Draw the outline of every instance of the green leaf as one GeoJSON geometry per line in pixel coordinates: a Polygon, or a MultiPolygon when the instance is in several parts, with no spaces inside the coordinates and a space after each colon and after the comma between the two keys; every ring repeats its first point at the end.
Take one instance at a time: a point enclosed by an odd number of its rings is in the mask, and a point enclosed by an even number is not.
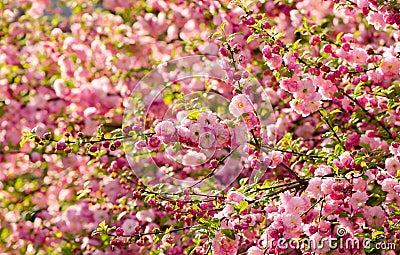
{"type": "Polygon", "coordinates": [[[222,32],[226,32],[225,31],[226,22],[225,21],[220,25],[220,29],[222,32]]]}
{"type": "Polygon", "coordinates": [[[386,197],[385,196],[381,196],[378,194],[372,194],[370,198],[367,200],[366,204],[369,206],[377,206],[381,204],[385,201],[386,197]]]}
{"type": "Polygon", "coordinates": [[[100,224],[99,222],[99,225],[97,229],[98,230],[100,231],[108,229],[107,228],[107,226],[104,219],[100,224]]]}
{"type": "Polygon", "coordinates": [[[292,44],[292,49],[295,50],[298,46],[302,39],[298,39],[297,41],[292,44]]]}
{"type": "Polygon", "coordinates": [[[241,201],[237,207],[239,211],[238,210],[238,214],[241,214],[248,206],[249,205],[247,201],[241,201]]]}
{"type": "Polygon", "coordinates": [[[211,34],[210,33],[209,39],[213,39],[212,38],[219,35],[220,37],[222,35],[220,31],[216,31],[218,32],[215,32],[211,34]]]}
{"type": "Polygon", "coordinates": [[[198,118],[198,116],[200,112],[198,109],[192,109],[194,110],[190,110],[188,113],[188,118],[193,120],[197,120],[198,118]]]}
{"type": "Polygon", "coordinates": [[[373,233],[372,234],[372,239],[374,239],[378,236],[380,235],[384,235],[385,233],[382,231],[377,231],[373,233]]]}
{"type": "Polygon", "coordinates": [[[258,39],[258,35],[256,34],[251,34],[247,39],[246,41],[247,43],[248,44],[253,41],[257,39],[258,39]]]}
{"type": "Polygon", "coordinates": [[[178,142],[174,144],[173,149],[175,152],[181,151],[183,147],[182,147],[181,143],[178,142]]]}
{"type": "Polygon", "coordinates": [[[339,42],[341,38],[344,33],[345,32],[341,32],[337,34],[336,38],[336,42],[339,42]]]}
{"type": "Polygon", "coordinates": [[[235,231],[234,230],[225,228],[226,229],[223,229],[221,230],[222,234],[228,237],[233,240],[236,240],[235,233],[235,231]]]}

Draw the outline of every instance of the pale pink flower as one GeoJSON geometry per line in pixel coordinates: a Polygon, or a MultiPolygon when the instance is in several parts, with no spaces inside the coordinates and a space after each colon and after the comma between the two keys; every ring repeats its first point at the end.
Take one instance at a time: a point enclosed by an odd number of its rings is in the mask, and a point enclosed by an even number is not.
{"type": "Polygon", "coordinates": [[[122,229],[124,230],[124,234],[126,235],[130,235],[134,233],[135,231],[135,227],[139,225],[138,221],[137,221],[133,219],[126,219],[122,225],[122,229]]]}
{"type": "Polygon", "coordinates": [[[63,98],[69,95],[70,93],[70,91],[65,83],[62,79],[56,79],[53,84],[53,87],[55,92],[58,97],[63,98]]]}
{"type": "Polygon", "coordinates": [[[272,168],[276,168],[279,164],[283,162],[283,154],[281,152],[277,151],[273,151],[268,154],[268,158],[269,158],[271,163],[270,163],[269,167],[272,168]]]}
{"type": "Polygon", "coordinates": [[[359,208],[360,205],[365,203],[368,199],[369,197],[367,193],[365,192],[360,192],[358,191],[353,194],[349,201],[349,203],[352,207],[354,209],[359,208]]]}
{"type": "Polygon", "coordinates": [[[200,126],[204,127],[208,127],[214,125],[217,121],[216,115],[213,114],[208,112],[203,112],[198,115],[198,120],[197,120],[200,125],[200,126]]]}
{"type": "Polygon", "coordinates": [[[350,54],[351,54],[351,62],[358,64],[366,64],[367,62],[368,55],[365,49],[361,48],[356,48],[352,50],[350,54]]]}
{"type": "Polygon", "coordinates": [[[216,137],[216,143],[217,148],[221,148],[222,147],[229,141],[230,135],[228,130],[221,125],[220,124],[216,124],[212,129],[215,131],[216,137]]]}
{"type": "Polygon", "coordinates": [[[280,87],[281,88],[286,91],[289,92],[294,92],[299,91],[300,87],[299,81],[298,79],[290,78],[284,78],[279,81],[280,87]]]}
{"type": "Polygon", "coordinates": [[[204,128],[198,124],[196,123],[189,125],[190,135],[190,140],[194,143],[198,143],[199,141],[200,136],[204,133],[204,128]]]}
{"type": "Polygon", "coordinates": [[[219,231],[218,231],[212,241],[212,247],[211,245],[212,254],[215,255],[221,255],[236,254],[238,249],[239,244],[239,240],[238,236],[235,235],[235,240],[232,239],[224,235],[219,231]]]}
{"type": "Polygon", "coordinates": [[[399,75],[400,69],[400,62],[398,58],[391,56],[383,59],[381,64],[380,67],[380,68],[385,76],[392,77],[398,75],[399,75]]]}
{"type": "Polygon", "coordinates": [[[395,159],[396,158],[387,158],[385,161],[385,169],[393,176],[397,176],[397,173],[400,169],[400,162],[395,159]]]}
{"type": "Polygon", "coordinates": [[[299,213],[299,214],[307,210],[305,201],[302,198],[298,197],[293,197],[288,200],[285,208],[287,212],[299,213]]]}
{"type": "Polygon", "coordinates": [[[379,206],[374,206],[372,207],[368,206],[364,208],[364,215],[367,220],[368,225],[372,227],[373,226],[383,226],[384,222],[385,222],[386,214],[384,210],[379,206]]]}
{"type": "Polygon", "coordinates": [[[282,216],[283,223],[287,228],[291,230],[293,229],[297,229],[302,227],[302,221],[300,215],[295,213],[287,213],[282,216]]]}
{"type": "Polygon", "coordinates": [[[329,195],[332,191],[332,186],[336,181],[330,178],[328,179],[323,179],[323,181],[321,185],[321,190],[325,195],[329,195]]]}
{"type": "Polygon", "coordinates": [[[345,167],[347,168],[350,167],[350,166],[354,161],[349,152],[347,151],[345,152],[339,156],[340,163],[345,167]]]}
{"type": "Polygon", "coordinates": [[[362,9],[363,8],[367,8],[369,5],[368,0],[356,0],[357,7],[362,9]]]}
{"type": "Polygon", "coordinates": [[[366,191],[367,187],[367,181],[363,180],[360,176],[359,178],[354,178],[353,181],[353,190],[364,192],[362,191],[366,191]]]}
{"type": "Polygon", "coordinates": [[[314,173],[315,176],[324,176],[332,173],[332,171],[331,167],[328,166],[324,164],[319,164],[317,168],[314,173]]]}
{"type": "Polygon", "coordinates": [[[98,224],[103,221],[107,222],[110,218],[110,216],[108,212],[104,210],[98,210],[94,212],[94,223],[97,224],[98,224]]]}
{"type": "Polygon", "coordinates": [[[230,203],[238,204],[243,201],[247,199],[247,197],[241,193],[236,191],[232,191],[228,193],[226,201],[230,203]]]}
{"type": "Polygon", "coordinates": [[[230,113],[237,117],[241,116],[244,113],[252,112],[253,111],[253,107],[250,100],[247,96],[243,94],[240,94],[233,97],[229,106],[229,109],[230,113]]]}
{"type": "Polygon", "coordinates": [[[233,136],[231,140],[233,148],[237,147],[235,146],[240,146],[246,143],[248,137],[247,135],[247,131],[246,126],[241,123],[241,124],[233,128],[233,136]]]}
{"type": "Polygon", "coordinates": [[[373,25],[376,30],[378,30],[383,29],[386,25],[385,21],[384,20],[383,14],[376,12],[370,11],[367,16],[366,19],[367,20],[369,24],[373,25]]]}
{"type": "Polygon", "coordinates": [[[382,190],[387,192],[389,193],[393,193],[394,191],[394,187],[397,185],[399,185],[399,182],[397,180],[390,178],[386,178],[388,179],[383,180],[382,185],[382,190]]]}
{"type": "Polygon", "coordinates": [[[159,136],[163,136],[168,137],[174,135],[176,130],[174,124],[170,121],[163,121],[159,123],[155,126],[155,133],[159,136]]]}
{"type": "Polygon", "coordinates": [[[250,247],[247,251],[247,255],[264,255],[264,254],[261,249],[255,246],[250,247]]]}
{"type": "Polygon", "coordinates": [[[315,87],[313,83],[310,79],[305,79],[300,81],[298,89],[294,94],[294,97],[297,98],[302,98],[307,101],[310,96],[312,97],[312,92],[315,92],[315,87]]]}
{"type": "Polygon", "coordinates": [[[306,191],[312,195],[313,197],[318,198],[322,196],[323,194],[322,189],[321,191],[322,179],[320,178],[313,178],[309,180],[309,184],[307,187],[306,191]]]}
{"type": "Polygon", "coordinates": [[[282,57],[276,54],[273,54],[271,58],[269,60],[268,58],[267,64],[271,69],[276,70],[280,70],[282,63],[282,57]]]}
{"type": "Polygon", "coordinates": [[[199,143],[200,148],[206,149],[210,149],[216,146],[215,145],[216,140],[214,134],[213,134],[210,132],[206,132],[200,136],[199,143]]]}
{"type": "Polygon", "coordinates": [[[189,151],[188,153],[184,155],[182,159],[182,163],[187,166],[194,166],[202,164],[206,160],[206,156],[202,153],[200,153],[193,151],[189,151]]]}
{"type": "Polygon", "coordinates": [[[306,97],[308,98],[296,98],[292,99],[289,103],[292,109],[299,114],[300,114],[304,117],[308,116],[311,113],[316,111],[320,108],[322,96],[318,93],[316,92],[312,92],[306,97]]]}
{"type": "Polygon", "coordinates": [[[144,222],[150,222],[154,221],[154,220],[156,216],[153,209],[148,209],[150,210],[142,210],[137,212],[136,215],[135,215],[138,220],[144,222]]]}

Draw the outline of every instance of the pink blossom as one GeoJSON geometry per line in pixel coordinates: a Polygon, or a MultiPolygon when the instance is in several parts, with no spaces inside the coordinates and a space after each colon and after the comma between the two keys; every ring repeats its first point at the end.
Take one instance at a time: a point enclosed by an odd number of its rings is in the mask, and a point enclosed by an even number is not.
{"type": "Polygon", "coordinates": [[[135,215],[138,220],[144,222],[153,222],[156,217],[156,216],[153,209],[148,209],[150,210],[144,210],[138,211],[135,215]]]}
{"type": "Polygon", "coordinates": [[[158,150],[161,146],[161,141],[159,137],[157,136],[152,136],[148,139],[147,144],[147,146],[149,150],[154,151],[158,150]]]}
{"type": "Polygon", "coordinates": [[[207,132],[203,134],[202,134],[199,139],[199,144],[200,148],[206,149],[210,149],[216,146],[215,145],[216,140],[214,134],[210,133],[212,132],[207,132]]]}
{"type": "Polygon", "coordinates": [[[310,178],[309,185],[307,187],[306,191],[310,193],[313,197],[318,198],[322,196],[323,194],[322,190],[321,189],[322,179],[320,178],[312,178],[311,180],[310,178]]]}
{"type": "Polygon", "coordinates": [[[354,161],[349,152],[347,151],[345,152],[339,156],[340,163],[345,167],[347,168],[351,166],[352,163],[354,163],[354,161]]]}
{"type": "Polygon", "coordinates": [[[247,96],[243,94],[240,94],[233,97],[229,106],[229,110],[233,115],[237,117],[243,115],[241,114],[251,112],[253,111],[253,107],[250,100],[247,96]]]}
{"type": "Polygon", "coordinates": [[[299,91],[300,87],[299,81],[293,78],[283,78],[285,79],[281,79],[279,83],[281,88],[286,91],[289,92],[295,92],[299,91]]]}
{"type": "Polygon", "coordinates": [[[200,113],[197,120],[199,124],[203,127],[208,127],[213,125],[216,124],[217,120],[215,115],[211,113],[207,112],[204,112],[200,113]]]}
{"type": "Polygon", "coordinates": [[[377,12],[370,11],[367,16],[366,19],[367,20],[369,24],[373,25],[376,30],[378,30],[382,29],[386,26],[386,22],[385,24],[383,16],[381,13],[377,12]]]}
{"type": "Polygon", "coordinates": [[[264,255],[264,254],[261,249],[255,246],[250,247],[247,251],[247,255],[264,255]]]}
{"type": "Polygon", "coordinates": [[[155,126],[155,131],[158,136],[163,136],[167,137],[171,136],[175,134],[175,129],[176,131],[174,124],[170,121],[163,121],[159,123],[155,126]]]}
{"type": "Polygon", "coordinates": [[[383,209],[379,206],[375,206],[371,207],[372,206],[368,206],[364,208],[364,216],[366,217],[368,225],[372,227],[373,226],[381,226],[384,224],[386,216],[386,214],[383,209]]]}
{"type": "Polygon", "coordinates": [[[189,126],[190,134],[190,140],[194,143],[198,143],[199,141],[200,136],[204,133],[204,128],[199,125],[200,124],[194,123],[189,126]]]}
{"type": "Polygon", "coordinates": [[[134,233],[135,231],[135,227],[139,225],[139,224],[136,220],[132,219],[126,219],[122,225],[122,229],[124,230],[124,234],[126,235],[130,235],[134,233]]]}
{"type": "Polygon", "coordinates": [[[228,142],[230,137],[229,135],[229,131],[221,125],[220,124],[212,127],[212,128],[215,132],[216,140],[217,145],[216,143],[217,148],[221,148],[222,147],[228,142]]]}
{"type": "Polygon", "coordinates": [[[219,231],[217,231],[214,238],[212,241],[212,247],[211,245],[212,254],[217,255],[219,255],[236,254],[239,244],[239,237],[235,235],[235,240],[232,239],[224,235],[219,231]]]}
{"type": "Polygon", "coordinates": [[[225,201],[230,202],[236,204],[236,205],[243,201],[247,199],[247,197],[241,193],[236,191],[232,191],[230,192],[229,192],[227,196],[227,200],[225,201]]]}
{"type": "Polygon", "coordinates": [[[273,54],[271,58],[267,61],[267,65],[272,69],[275,70],[280,70],[282,63],[282,57],[276,54],[273,54]]]}
{"type": "Polygon", "coordinates": [[[358,0],[356,1],[357,7],[358,7],[362,9],[363,8],[367,8],[369,5],[368,0],[358,0]]]}
{"type": "Polygon", "coordinates": [[[281,152],[277,151],[273,151],[268,154],[268,158],[270,159],[270,163],[269,167],[272,168],[276,168],[281,162],[282,164],[283,158],[283,154],[281,152]]]}
{"type": "Polygon", "coordinates": [[[355,48],[355,49],[351,51],[351,61],[352,63],[361,64],[366,64],[366,63],[368,56],[368,55],[365,49],[359,48],[355,48]]]}
{"type": "Polygon", "coordinates": [[[199,165],[205,162],[206,158],[206,157],[203,153],[199,153],[194,151],[189,151],[188,153],[184,155],[182,159],[182,163],[187,166],[194,166],[199,165]]]}
{"type": "Polygon", "coordinates": [[[399,182],[397,180],[390,178],[386,178],[388,179],[383,180],[382,185],[382,190],[386,192],[390,193],[394,192],[394,187],[397,185],[399,185],[399,182]]]}
{"type": "Polygon", "coordinates": [[[349,201],[349,203],[352,207],[353,209],[360,208],[358,207],[367,201],[369,197],[367,193],[365,192],[360,192],[358,191],[353,194],[349,201]]]}
{"type": "Polygon", "coordinates": [[[400,169],[400,162],[394,158],[387,158],[385,161],[385,169],[393,176],[397,176],[397,173],[400,169]]]}
{"type": "Polygon", "coordinates": [[[294,94],[294,97],[297,98],[302,98],[306,100],[311,96],[312,97],[314,91],[315,93],[315,87],[313,83],[310,79],[305,79],[300,81],[298,89],[294,94]]]}
{"type": "Polygon", "coordinates": [[[108,221],[110,217],[109,213],[107,211],[103,210],[96,210],[94,213],[94,220],[95,224],[98,224],[103,221],[108,222],[108,221]]]}
{"type": "Polygon", "coordinates": [[[385,76],[390,77],[398,76],[400,71],[400,60],[397,58],[393,56],[388,56],[390,57],[385,57],[382,61],[380,68],[385,76]]]}
{"type": "Polygon", "coordinates": [[[292,230],[297,229],[302,227],[302,221],[300,215],[295,213],[286,213],[288,214],[284,214],[282,217],[284,225],[290,230],[292,230]]]}

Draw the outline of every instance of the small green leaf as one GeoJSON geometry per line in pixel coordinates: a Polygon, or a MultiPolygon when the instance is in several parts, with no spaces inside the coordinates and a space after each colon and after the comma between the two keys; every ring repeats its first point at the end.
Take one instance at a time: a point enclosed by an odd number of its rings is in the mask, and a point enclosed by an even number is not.
{"type": "Polygon", "coordinates": [[[198,118],[198,116],[200,112],[198,109],[192,109],[194,110],[190,110],[188,113],[188,119],[197,120],[198,118]]]}
{"type": "Polygon", "coordinates": [[[223,229],[221,230],[222,234],[228,237],[233,240],[236,240],[235,233],[235,231],[234,230],[225,228],[226,229],[223,229]]]}
{"type": "Polygon", "coordinates": [[[372,239],[374,239],[378,236],[380,235],[384,235],[385,233],[382,231],[377,231],[373,233],[372,234],[372,239]]]}
{"type": "Polygon", "coordinates": [[[181,143],[178,142],[174,144],[173,149],[175,152],[181,151],[183,147],[182,147],[181,143]]]}
{"type": "Polygon", "coordinates": [[[226,22],[224,22],[220,25],[220,29],[222,32],[226,32],[225,31],[226,22]]]}
{"type": "Polygon", "coordinates": [[[239,210],[238,214],[241,214],[248,206],[248,202],[244,200],[245,201],[241,201],[237,207],[239,210]]]}
{"type": "Polygon", "coordinates": [[[107,226],[105,222],[105,220],[103,220],[100,224],[99,222],[98,230],[106,230],[107,226]]]}

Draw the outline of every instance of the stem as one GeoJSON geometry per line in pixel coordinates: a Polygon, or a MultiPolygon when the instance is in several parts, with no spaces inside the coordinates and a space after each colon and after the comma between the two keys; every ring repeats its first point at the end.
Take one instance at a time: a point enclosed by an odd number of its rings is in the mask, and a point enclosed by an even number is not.
{"type": "Polygon", "coordinates": [[[367,110],[355,99],[343,91],[342,92],[344,96],[345,96],[352,101],[364,111],[372,120],[376,121],[381,128],[382,128],[388,133],[389,137],[391,137],[391,133],[388,129],[388,128],[375,118],[375,116],[373,115],[367,110]]]}
{"type": "Polygon", "coordinates": [[[309,208],[304,212],[301,214],[301,218],[302,217],[308,214],[308,212],[312,209],[318,204],[326,198],[323,197],[321,198],[316,202],[309,208]]]}
{"type": "Polygon", "coordinates": [[[285,152],[286,153],[291,153],[296,155],[308,157],[315,158],[325,158],[327,157],[315,155],[309,155],[299,152],[292,151],[281,149],[275,148],[267,145],[263,145],[261,146],[275,151],[285,152]]]}
{"type": "Polygon", "coordinates": [[[214,173],[217,169],[225,160],[227,158],[237,150],[237,148],[241,145],[239,145],[235,148],[228,154],[222,159],[218,161],[217,165],[213,168],[211,172],[198,181],[194,184],[193,184],[187,188],[192,188],[197,185],[204,181],[206,179],[213,175],[214,173]]]}
{"type": "Polygon", "coordinates": [[[319,109],[318,111],[320,115],[324,121],[329,127],[330,129],[333,133],[336,139],[339,143],[343,149],[345,149],[343,145],[341,140],[335,131],[333,127],[326,117],[324,116],[323,115],[319,109]]]}
{"type": "MultiPolygon", "coordinates": [[[[139,238],[143,236],[157,234],[161,234],[166,232],[164,231],[153,231],[151,232],[143,233],[139,234],[129,235],[122,235],[122,237],[139,237],[139,238]]],[[[195,225],[191,225],[193,226],[189,226],[180,228],[173,229],[168,232],[171,233],[172,233],[180,231],[189,229],[193,227],[195,225]]],[[[110,236],[117,237],[117,235],[113,234],[107,234],[110,236]]]]}
{"type": "Polygon", "coordinates": [[[284,168],[289,171],[287,172],[291,172],[289,173],[294,176],[298,183],[299,181],[299,183],[303,182],[303,181],[294,170],[287,166],[283,163],[279,164],[284,167],[284,168]]]}

